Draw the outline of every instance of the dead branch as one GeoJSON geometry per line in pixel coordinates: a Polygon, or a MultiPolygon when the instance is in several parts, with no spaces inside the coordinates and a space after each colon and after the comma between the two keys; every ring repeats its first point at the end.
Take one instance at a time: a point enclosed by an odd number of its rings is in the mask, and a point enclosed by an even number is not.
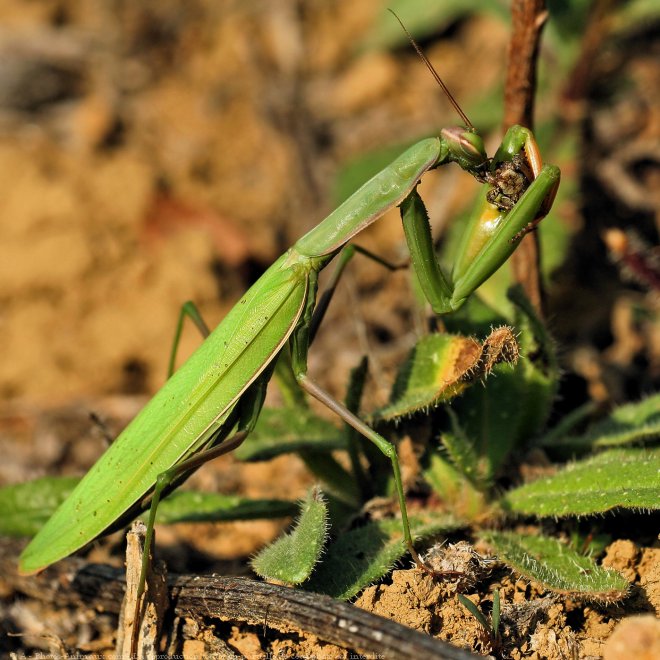
{"type": "MultiPolygon", "coordinates": [[[[169,601],[175,615],[184,617],[207,618],[241,622],[286,632],[302,631],[339,646],[382,657],[416,660],[423,657],[441,660],[466,660],[477,656],[400,624],[323,595],[239,577],[172,575],[168,578],[169,601]]],[[[37,576],[23,577],[16,574],[12,553],[3,553],[0,566],[5,582],[18,591],[35,598],[61,606],[89,607],[108,612],[118,613],[125,591],[125,575],[123,570],[105,565],[85,563],[75,558],[64,560],[37,576]]]]}
{"type": "MultiPolygon", "coordinates": [[[[512,20],[512,32],[508,52],[508,62],[505,92],[504,129],[518,123],[532,129],[538,54],[541,32],[547,18],[545,0],[512,0],[511,6],[512,20]]],[[[537,232],[530,232],[523,239],[512,256],[512,266],[515,280],[520,283],[537,311],[542,313],[542,296],[539,272],[539,251],[537,232]]]]}

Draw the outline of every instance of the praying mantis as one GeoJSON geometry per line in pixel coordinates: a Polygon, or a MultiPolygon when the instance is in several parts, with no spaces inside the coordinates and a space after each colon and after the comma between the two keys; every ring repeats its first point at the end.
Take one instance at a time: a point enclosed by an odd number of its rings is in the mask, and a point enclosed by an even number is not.
{"type": "Polygon", "coordinates": [[[279,356],[285,351],[298,384],[374,444],[390,460],[401,514],[404,542],[418,565],[424,566],[415,549],[408,519],[405,496],[396,447],[323,389],[307,373],[307,352],[324,310],[316,305],[319,273],[337,257],[342,266],[353,253],[350,240],[392,208],[399,205],[411,262],[426,298],[437,315],[458,310],[471,294],[506,261],[520,241],[550,210],[561,177],[558,167],[543,164],[532,132],[520,125],[510,128],[493,158],[488,158],[482,139],[447,91],[466,126],[442,129],[440,136],[419,141],[371,179],[273,263],[187,361],[176,371],[102,456],[24,550],[20,558],[20,571],[25,574],[37,572],[78,550],[102,534],[118,527],[142,510],[150,508],[147,537],[139,596],[142,592],[158,501],[181,483],[204,462],[235,449],[255,427],[279,356]],[[481,207],[468,223],[450,275],[445,275],[436,259],[426,208],[416,190],[421,177],[430,170],[453,162],[483,184],[481,207]]]}

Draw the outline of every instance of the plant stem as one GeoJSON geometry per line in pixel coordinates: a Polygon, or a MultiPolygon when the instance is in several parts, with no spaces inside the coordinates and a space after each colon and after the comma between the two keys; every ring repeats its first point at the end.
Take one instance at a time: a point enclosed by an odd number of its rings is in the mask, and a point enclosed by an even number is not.
{"type": "MultiPolygon", "coordinates": [[[[504,131],[513,124],[520,124],[533,130],[533,116],[538,52],[541,32],[548,15],[545,5],[545,0],[512,0],[511,6],[512,20],[512,30],[508,53],[507,77],[505,87],[504,131]]],[[[512,264],[514,279],[522,285],[538,314],[542,316],[543,300],[539,272],[540,257],[537,232],[530,232],[524,238],[512,256],[512,264]]]]}

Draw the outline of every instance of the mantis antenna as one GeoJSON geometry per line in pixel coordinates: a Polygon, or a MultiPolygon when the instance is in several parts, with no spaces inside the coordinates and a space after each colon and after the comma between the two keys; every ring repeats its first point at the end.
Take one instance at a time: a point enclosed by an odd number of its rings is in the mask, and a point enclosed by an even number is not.
{"type": "Polygon", "coordinates": [[[388,11],[390,11],[399,23],[406,34],[411,44],[414,48],[433,76],[436,81],[440,86],[457,113],[461,118],[465,124],[473,132],[475,128],[466,115],[441,78],[438,73],[402,21],[399,17],[393,10],[388,8],[388,11]]]}

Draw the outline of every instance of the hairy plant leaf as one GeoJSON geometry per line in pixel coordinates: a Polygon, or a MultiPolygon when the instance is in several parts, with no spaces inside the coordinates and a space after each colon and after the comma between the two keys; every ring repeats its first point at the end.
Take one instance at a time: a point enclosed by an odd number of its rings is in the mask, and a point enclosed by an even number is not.
{"type": "Polygon", "coordinates": [[[555,475],[526,484],[507,493],[502,502],[503,506],[512,512],[528,515],[560,517],[572,515],[586,515],[603,512],[616,507],[643,510],[660,509],[660,450],[629,449],[608,451],[580,462],[570,464],[555,475]]]}
{"type": "Polygon", "coordinates": [[[425,479],[458,519],[472,521],[480,517],[486,509],[487,505],[485,494],[474,486],[469,479],[437,451],[430,452],[428,467],[422,472],[425,479]]]}
{"type": "MultiPolygon", "coordinates": [[[[295,515],[298,508],[295,502],[272,499],[254,500],[238,496],[190,491],[176,491],[160,502],[157,514],[157,522],[164,524],[171,524],[179,522],[211,522],[277,518],[295,515]]],[[[34,536],[70,493],[80,480],[76,477],[45,477],[35,480],[10,486],[0,489],[0,534],[11,536],[34,536]]]]}
{"type": "Polygon", "coordinates": [[[559,451],[563,456],[567,453],[592,451],[597,448],[613,447],[643,442],[660,436],[660,393],[655,393],[638,402],[630,403],[617,407],[604,419],[596,423],[584,434],[567,436],[561,439],[554,439],[549,443],[543,443],[550,449],[559,451]]]}
{"type": "Polygon", "coordinates": [[[305,408],[297,407],[295,408],[264,408],[261,412],[257,426],[244,442],[232,453],[241,461],[265,461],[282,454],[295,452],[306,449],[331,451],[338,449],[346,449],[346,441],[342,430],[305,408]]]}
{"type": "Polygon", "coordinates": [[[480,343],[476,339],[455,335],[436,333],[424,337],[418,342],[399,371],[391,393],[389,404],[376,412],[374,418],[381,420],[389,420],[429,408],[444,400],[448,400],[463,391],[468,385],[464,378],[478,365],[482,350],[480,343]]]}
{"type": "Polygon", "coordinates": [[[448,407],[448,413],[452,429],[441,434],[441,441],[447,455],[454,467],[474,485],[479,491],[484,491],[489,484],[488,475],[484,474],[481,458],[477,453],[473,444],[464,432],[454,412],[448,407]]]}
{"type": "Polygon", "coordinates": [[[624,598],[629,587],[627,580],[617,571],[600,567],[590,558],[579,554],[556,539],[540,535],[526,535],[509,532],[491,532],[482,533],[482,538],[495,549],[500,559],[524,576],[539,582],[549,589],[557,592],[578,594],[582,597],[605,602],[612,602],[624,598]]]}
{"type": "Polygon", "coordinates": [[[513,368],[506,364],[497,366],[494,371],[495,377],[488,380],[486,387],[472,387],[465,391],[461,397],[451,402],[451,406],[456,415],[463,433],[472,443],[477,454],[486,460],[485,478],[492,478],[510,457],[511,452],[523,445],[536,435],[545,423],[556,392],[557,369],[553,346],[543,325],[520,290],[515,287],[510,295],[516,309],[516,326],[519,330],[520,351],[522,358],[513,368]]]}
{"type": "Polygon", "coordinates": [[[80,480],[76,477],[44,477],[27,482],[8,486],[0,489],[0,534],[11,536],[33,536],[38,532],[62,501],[69,495],[80,480]]]}
{"type": "Polygon", "coordinates": [[[280,538],[257,554],[251,561],[252,568],[259,575],[267,579],[274,579],[289,584],[299,584],[308,579],[322,552],[327,538],[327,507],[319,488],[312,488],[300,508],[300,515],[296,522],[293,530],[280,538]]]}
{"type": "Polygon", "coordinates": [[[510,328],[503,326],[492,330],[483,343],[466,336],[437,333],[423,337],[415,346],[399,371],[390,396],[390,403],[376,412],[373,417],[378,420],[390,420],[413,414],[454,398],[473,382],[485,378],[497,363],[504,362],[515,363],[518,357],[518,344],[510,328]]]}
{"type": "MultiPolygon", "coordinates": [[[[472,387],[465,392],[462,397],[451,404],[460,428],[460,434],[469,439],[477,455],[485,459],[484,477],[489,481],[504,462],[513,448],[521,439],[521,399],[525,399],[523,391],[525,383],[521,365],[513,368],[508,365],[500,365],[494,369],[494,378],[489,379],[487,387],[472,387]]],[[[456,429],[452,429],[451,433],[456,433],[456,429]]]]}
{"type": "Polygon", "coordinates": [[[207,493],[195,491],[176,491],[160,502],[157,513],[156,522],[163,524],[171,524],[183,522],[213,522],[278,518],[296,515],[298,508],[295,502],[275,499],[251,499],[234,495],[224,495],[216,493],[207,493]]]}
{"type": "MultiPolygon", "coordinates": [[[[403,541],[401,521],[395,518],[370,522],[363,526],[343,533],[329,546],[323,560],[315,570],[311,578],[304,586],[306,590],[327,594],[335,598],[346,600],[354,596],[365,587],[387,574],[398,560],[406,554],[407,549],[403,541]]],[[[452,517],[443,514],[443,516],[428,517],[425,521],[414,517],[410,519],[411,531],[414,538],[422,540],[444,532],[450,532],[461,525],[452,517]]]]}

